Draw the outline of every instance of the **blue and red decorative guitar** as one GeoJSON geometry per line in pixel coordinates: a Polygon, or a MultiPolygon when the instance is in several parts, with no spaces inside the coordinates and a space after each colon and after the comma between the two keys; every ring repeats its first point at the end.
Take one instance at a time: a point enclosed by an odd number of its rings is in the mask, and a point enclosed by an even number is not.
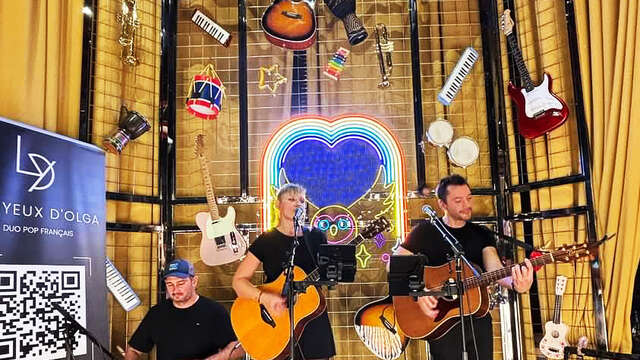
{"type": "Polygon", "coordinates": [[[505,35],[523,83],[524,87],[517,87],[512,83],[508,83],[508,93],[517,106],[518,124],[520,134],[525,138],[532,139],[545,134],[560,126],[566,121],[569,112],[566,103],[552,92],[552,78],[548,73],[544,73],[543,80],[538,86],[534,86],[525,64],[513,30],[514,23],[510,16],[510,10],[506,9],[502,16],[502,30],[505,35]]]}

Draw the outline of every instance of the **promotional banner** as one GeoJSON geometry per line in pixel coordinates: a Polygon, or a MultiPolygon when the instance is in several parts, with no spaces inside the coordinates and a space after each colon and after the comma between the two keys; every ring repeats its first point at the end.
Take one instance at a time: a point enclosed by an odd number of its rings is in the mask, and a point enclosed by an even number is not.
{"type": "MultiPolygon", "coordinates": [[[[105,198],[104,153],[98,147],[0,117],[0,142],[3,146],[0,155],[0,359],[64,359],[67,355],[64,329],[66,321],[61,311],[54,308],[54,303],[99,339],[103,345],[108,346],[108,327],[105,276],[105,220],[106,202],[105,198]]],[[[72,339],[74,359],[89,359],[102,358],[99,349],[77,331],[72,339]]]]}

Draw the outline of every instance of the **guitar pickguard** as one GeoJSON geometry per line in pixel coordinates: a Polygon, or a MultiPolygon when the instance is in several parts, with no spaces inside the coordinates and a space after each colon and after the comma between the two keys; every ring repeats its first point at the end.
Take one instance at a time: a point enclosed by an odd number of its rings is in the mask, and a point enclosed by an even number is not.
{"type": "Polygon", "coordinates": [[[544,74],[544,78],[541,84],[536,87],[531,91],[527,92],[525,88],[521,90],[523,96],[525,100],[525,113],[527,117],[534,118],[544,113],[545,111],[553,109],[561,110],[563,106],[561,102],[550,92],[548,83],[550,82],[547,74],[544,74]]]}

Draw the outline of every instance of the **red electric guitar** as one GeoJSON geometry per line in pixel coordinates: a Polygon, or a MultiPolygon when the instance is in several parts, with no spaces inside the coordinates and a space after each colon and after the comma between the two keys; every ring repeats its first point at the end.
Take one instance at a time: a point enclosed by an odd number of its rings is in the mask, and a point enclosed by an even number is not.
{"type": "Polygon", "coordinates": [[[502,30],[506,37],[524,86],[523,88],[517,87],[512,83],[508,83],[508,93],[517,106],[519,132],[524,138],[532,139],[545,134],[560,126],[566,121],[569,112],[566,103],[552,92],[552,78],[548,73],[544,73],[542,83],[537,86],[533,84],[525,64],[513,30],[514,23],[510,16],[510,10],[506,9],[502,16],[502,30]]]}
{"type": "Polygon", "coordinates": [[[289,49],[298,50],[305,49],[312,45],[316,38],[317,28],[316,19],[314,10],[315,0],[275,0],[265,11],[262,16],[261,25],[266,37],[268,41],[277,46],[289,49]]]}

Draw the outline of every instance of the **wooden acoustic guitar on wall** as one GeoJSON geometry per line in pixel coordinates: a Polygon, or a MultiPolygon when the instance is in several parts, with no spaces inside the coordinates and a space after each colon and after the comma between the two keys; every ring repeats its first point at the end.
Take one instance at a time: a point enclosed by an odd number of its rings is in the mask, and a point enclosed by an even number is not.
{"type": "Polygon", "coordinates": [[[225,217],[220,217],[215,197],[206,157],[204,154],[204,143],[203,134],[196,135],[194,146],[194,151],[200,163],[201,170],[206,192],[206,197],[209,211],[196,214],[196,224],[202,233],[202,237],[200,249],[200,255],[204,263],[210,266],[220,265],[233,262],[242,258],[245,254],[248,247],[247,240],[238,231],[235,226],[235,211],[233,207],[229,206],[225,217]]]}
{"type": "MultiPolygon", "coordinates": [[[[289,355],[289,343],[290,329],[289,312],[285,311],[277,315],[269,313],[266,307],[254,299],[244,298],[237,298],[232,305],[230,313],[232,326],[238,339],[247,353],[254,359],[259,360],[284,359],[289,355]]],[[[313,319],[319,316],[326,308],[326,300],[316,287],[310,285],[305,292],[297,295],[294,307],[294,330],[296,339],[299,339],[306,324],[313,319]]],[[[391,224],[386,218],[382,217],[373,221],[349,243],[357,245],[365,240],[390,229],[391,224]]],[[[257,287],[262,291],[284,295],[284,287],[287,275],[283,272],[275,281],[257,287]]],[[[294,270],[294,281],[314,281],[319,279],[320,275],[318,268],[307,275],[302,269],[296,266],[294,270]]]]}
{"type": "Polygon", "coordinates": [[[316,38],[317,30],[316,18],[314,9],[315,5],[315,0],[275,0],[269,6],[262,15],[261,24],[264,34],[268,41],[277,46],[288,49],[299,50],[305,49],[312,45],[316,38]]]}
{"type": "MultiPolygon", "coordinates": [[[[393,296],[393,303],[398,324],[403,333],[410,338],[433,340],[441,337],[460,321],[459,302],[460,298],[456,297],[439,297],[437,308],[439,312],[435,319],[426,316],[419,307],[418,303],[410,296],[393,296]]],[[[471,269],[466,265],[463,269],[464,298],[464,316],[471,315],[477,318],[485,316],[489,310],[489,298],[487,290],[487,286],[501,279],[511,276],[511,267],[507,267],[493,271],[484,273],[475,278],[471,269]]],[[[533,266],[540,266],[555,262],[569,262],[592,253],[604,240],[597,242],[563,246],[553,251],[546,253],[530,260],[533,266]]],[[[455,279],[455,260],[440,266],[425,266],[424,275],[426,289],[430,291],[437,291],[442,289],[451,279],[455,279]]],[[[513,266],[525,266],[523,262],[513,266]]]]}
{"type": "Polygon", "coordinates": [[[552,77],[547,73],[543,73],[543,82],[535,87],[525,64],[515,35],[513,31],[514,23],[510,16],[510,10],[506,9],[501,17],[502,29],[507,39],[508,44],[512,52],[514,60],[524,86],[519,88],[512,83],[508,83],[508,93],[516,105],[517,111],[519,132],[524,138],[532,139],[543,135],[562,125],[566,121],[569,112],[566,103],[552,91],[552,77]]]}

